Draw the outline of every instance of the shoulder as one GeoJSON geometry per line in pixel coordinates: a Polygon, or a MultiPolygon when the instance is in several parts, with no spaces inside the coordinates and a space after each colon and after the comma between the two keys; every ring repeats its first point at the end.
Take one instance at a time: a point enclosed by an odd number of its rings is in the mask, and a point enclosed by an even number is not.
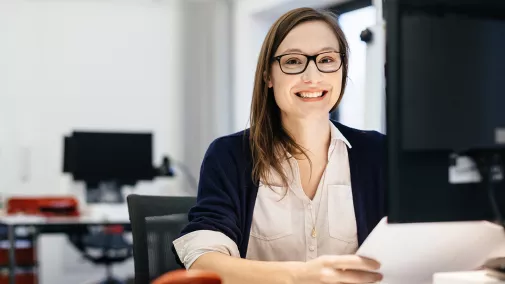
{"type": "Polygon", "coordinates": [[[249,129],[241,131],[231,134],[224,136],[219,137],[212,141],[209,147],[208,151],[213,152],[228,152],[241,151],[245,148],[249,147],[249,129]]]}
{"type": "Polygon", "coordinates": [[[349,142],[353,148],[365,149],[376,150],[382,150],[385,146],[385,140],[386,136],[378,131],[370,130],[362,130],[349,127],[342,124],[333,120],[331,121],[338,129],[342,134],[349,142]]]}
{"type": "Polygon", "coordinates": [[[212,158],[217,158],[221,160],[226,159],[234,159],[236,163],[242,161],[250,155],[249,132],[249,128],[235,133],[223,136],[217,138],[211,142],[207,151],[205,155],[205,159],[212,158]]]}
{"type": "Polygon", "coordinates": [[[380,168],[384,166],[383,164],[386,158],[386,136],[378,131],[368,130],[361,130],[349,127],[332,120],[332,121],[346,139],[348,140],[352,147],[349,152],[354,156],[353,161],[361,163],[372,164],[380,168]]]}

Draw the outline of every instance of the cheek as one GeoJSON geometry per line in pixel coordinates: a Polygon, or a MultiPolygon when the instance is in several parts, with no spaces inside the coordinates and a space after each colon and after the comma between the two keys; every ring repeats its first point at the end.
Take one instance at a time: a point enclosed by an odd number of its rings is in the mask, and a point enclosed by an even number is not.
{"type": "Polygon", "coordinates": [[[291,96],[292,96],[291,92],[292,86],[296,85],[296,76],[289,76],[282,74],[273,74],[275,75],[272,84],[273,82],[273,88],[275,99],[278,105],[280,106],[284,104],[288,103],[292,100],[291,96]]]}
{"type": "Polygon", "coordinates": [[[329,82],[331,82],[332,88],[332,102],[334,99],[335,103],[341,95],[342,87],[342,74],[343,73],[339,72],[335,74],[332,74],[328,81],[329,82]]]}

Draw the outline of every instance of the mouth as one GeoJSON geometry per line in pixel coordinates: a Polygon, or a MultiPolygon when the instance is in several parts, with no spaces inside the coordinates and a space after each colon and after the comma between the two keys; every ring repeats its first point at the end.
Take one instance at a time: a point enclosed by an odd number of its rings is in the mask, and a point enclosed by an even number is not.
{"type": "Polygon", "coordinates": [[[304,91],[295,93],[296,96],[303,99],[315,99],[324,97],[328,92],[329,91],[323,90],[319,91],[304,91]]]}

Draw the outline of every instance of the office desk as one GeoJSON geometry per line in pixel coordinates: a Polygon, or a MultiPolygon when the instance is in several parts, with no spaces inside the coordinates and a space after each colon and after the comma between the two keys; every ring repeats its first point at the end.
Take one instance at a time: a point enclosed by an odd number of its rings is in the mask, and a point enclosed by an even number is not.
{"type": "Polygon", "coordinates": [[[105,219],[102,217],[81,216],[77,217],[48,217],[34,216],[16,215],[10,216],[0,215],[0,226],[4,226],[7,231],[7,237],[9,246],[8,251],[9,284],[15,284],[16,267],[15,258],[16,238],[17,232],[22,233],[29,233],[35,240],[39,234],[54,234],[71,233],[86,232],[88,228],[93,226],[116,225],[122,226],[124,231],[131,232],[131,226],[128,216],[114,217],[105,219]]]}
{"type": "Polygon", "coordinates": [[[486,271],[469,271],[467,272],[459,272],[437,273],[435,274],[433,280],[433,284],[504,284],[505,282],[491,277],[486,275],[486,271]]]}

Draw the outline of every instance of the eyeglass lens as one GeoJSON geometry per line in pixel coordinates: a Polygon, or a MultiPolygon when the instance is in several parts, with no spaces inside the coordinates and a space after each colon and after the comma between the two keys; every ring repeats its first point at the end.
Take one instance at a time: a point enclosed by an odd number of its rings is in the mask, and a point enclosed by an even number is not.
{"type": "MultiPolygon", "coordinates": [[[[283,72],[290,74],[303,72],[308,64],[308,59],[306,55],[300,54],[285,54],[279,59],[280,66],[283,72]]],[[[334,52],[326,52],[318,55],[315,61],[318,69],[322,72],[333,72],[337,71],[340,67],[342,63],[341,57],[340,53],[334,52]]]]}

